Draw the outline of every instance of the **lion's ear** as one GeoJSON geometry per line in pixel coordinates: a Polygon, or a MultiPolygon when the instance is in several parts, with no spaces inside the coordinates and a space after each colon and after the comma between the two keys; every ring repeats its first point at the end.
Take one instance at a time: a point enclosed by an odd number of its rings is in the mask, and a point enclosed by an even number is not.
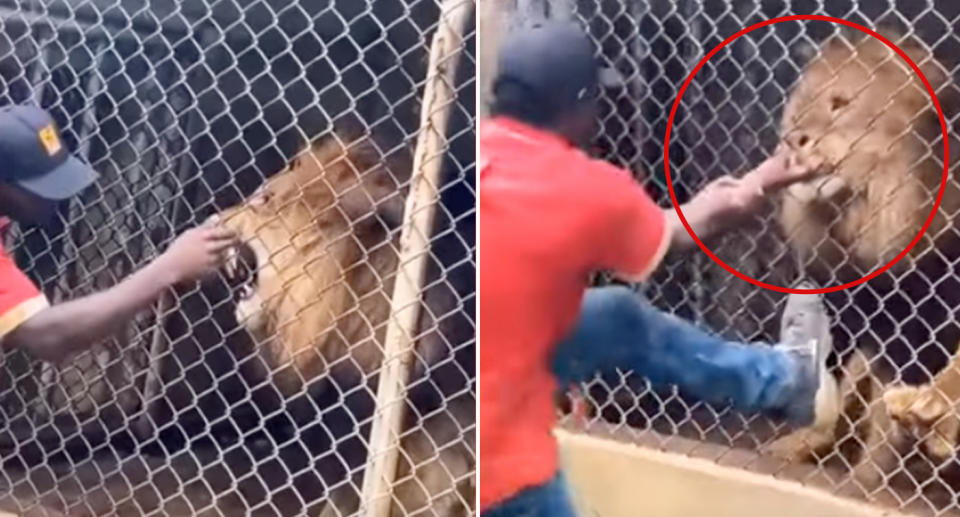
{"type": "Polygon", "coordinates": [[[851,52],[851,39],[844,34],[838,34],[840,35],[835,35],[828,38],[821,47],[823,56],[824,55],[834,54],[844,52],[851,52]]]}
{"type": "Polygon", "coordinates": [[[922,41],[913,36],[902,35],[898,37],[888,37],[889,40],[895,44],[915,63],[921,67],[926,67],[931,60],[931,53],[922,41]]]}
{"type": "Polygon", "coordinates": [[[909,44],[907,34],[908,30],[902,23],[893,18],[888,18],[877,23],[875,31],[882,36],[897,45],[902,47],[903,44],[909,44]]]}

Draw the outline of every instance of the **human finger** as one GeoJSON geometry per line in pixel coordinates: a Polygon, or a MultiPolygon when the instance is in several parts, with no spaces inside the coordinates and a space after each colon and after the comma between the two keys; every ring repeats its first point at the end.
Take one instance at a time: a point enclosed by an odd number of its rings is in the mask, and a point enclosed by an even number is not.
{"type": "Polygon", "coordinates": [[[205,239],[214,242],[234,242],[238,239],[237,232],[230,229],[219,227],[205,229],[205,239]]]}

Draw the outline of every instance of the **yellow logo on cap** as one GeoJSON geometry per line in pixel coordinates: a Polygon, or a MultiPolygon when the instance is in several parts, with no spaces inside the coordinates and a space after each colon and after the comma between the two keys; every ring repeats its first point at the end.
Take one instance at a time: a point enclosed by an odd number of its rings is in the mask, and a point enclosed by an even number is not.
{"type": "Polygon", "coordinates": [[[47,153],[52,156],[59,152],[62,148],[62,145],[54,125],[48,125],[39,131],[39,138],[47,153]]]}

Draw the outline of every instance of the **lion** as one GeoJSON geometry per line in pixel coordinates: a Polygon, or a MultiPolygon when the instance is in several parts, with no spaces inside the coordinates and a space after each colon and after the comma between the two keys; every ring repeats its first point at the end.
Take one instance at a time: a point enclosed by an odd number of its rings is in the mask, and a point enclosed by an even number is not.
{"type": "MultiPolygon", "coordinates": [[[[860,278],[895,259],[916,237],[931,213],[942,178],[944,143],[937,111],[920,78],[898,55],[875,37],[834,37],[822,46],[820,54],[806,67],[785,105],[781,129],[782,142],[798,160],[826,165],[813,179],[790,186],[782,196],[778,220],[788,243],[798,257],[802,271],[821,285],[848,282],[860,278]]],[[[860,286],[827,296],[843,325],[834,328],[835,354],[845,370],[842,375],[844,414],[831,433],[802,432],[776,441],[768,449],[792,459],[817,458],[838,450],[847,463],[855,463],[854,474],[865,486],[875,485],[896,466],[887,451],[904,448],[910,440],[903,423],[928,417],[918,405],[904,405],[904,392],[883,391],[893,378],[920,386],[950,359],[938,343],[954,345],[960,338],[954,312],[958,305],[956,260],[960,255],[955,221],[960,205],[960,188],[951,174],[944,189],[942,202],[929,227],[910,252],[885,273],[860,286]]],[[[934,90],[949,122],[958,111],[960,95],[948,71],[920,41],[885,28],[882,33],[901,48],[918,66],[934,90]]],[[[949,159],[955,163],[960,145],[951,137],[949,159]]],[[[947,450],[944,444],[929,440],[925,446],[940,454],[947,450]]],[[[950,375],[942,382],[959,383],[960,378],[950,375]]]]}
{"type": "MultiPolygon", "coordinates": [[[[826,173],[789,187],[782,199],[780,222],[789,243],[801,258],[808,273],[828,283],[844,266],[854,266],[860,277],[896,257],[916,236],[931,212],[942,176],[943,141],[938,115],[922,82],[900,57],[875,37],[863,37],[851,44],[838,36],[824,44],[820,57],[809,63],[783,110],[781,139],[797,157],[808,163],[826,163],[826,173]]],[[[916,40],[899,38],[890,33],[889,40],[903,40],[899,47],[918,64],[943,104],[956,108],[956,92],[947,70],[916,40]]],[[[941,207],[924,236],[906,259],[895,264],[896,271],[905,271],[934,246],[934,240],[954,225],[952,217],[960,207],[960,191],[955,182],[949,182],[941,207]]]]}
{"type": "MultiPolygon", "coordinates": [[[[262,363],[261,373],[279,391],[298,431],[322,421],[341,429],[331,443],[340,458],[357,457],[356,437],[368,433],[376,375],[383,360],[382,345],[391,308],[390,298],[398,264],[398,237],[404,209],[403,185],[409,177],[410,165],[398,158],[384,161],[372,137],[349,137],[336,133],[318,141],[237,206],[222,211],[210,221],[236,231],[242,243],[225,272],[237,290],[236,318],[255,340],[262,363]],[[330,405],[346,407],[350,415],[328,415],[323,407],[316,418],[305,403],[294,407],[290,399],[315,401],[329,394],[330,405]]],[[[465,498],[475,463],[472,432],[476,404],[471,396],[461,394],[450,401],[441,395],[420,396],[413,385],[407,404],[418,412],[426,397],[452,412],[436,411],[421,421],[407,416],[398,475],[398,503],[411,510],[426,503],[430,510],[449,517],[468,514],[474,498],[465,498]]],[[[444,275],[445,282],[431,282],[425,294],[416,349],[417,361],[410,378],[416,380],[432,374],[429,366],[450,355],[448,339],[461,339],[462,329],[449,329],[460,321],[449,315],[457,310],[459,299],[450,284],[460,282],[459,273],[428,268],[428,279],[444,275]]],[[[347,473],[336,474],[343,486],[331,490],[328,513],[350,506],[357,493],[347,473]]],[[[436,378],[432,384],[450,385],[451,380],[436,378]]]]}
{"type": "Polygon", "coordinates": [[[304,379],[343,375],[354,380],[377,370],[383,358],[380,344],[384,333],[398,258],[396,229],[402,216],[403,198],[397,180],[380,160],[379,153],[370,141],[359,139],[345,143],[343,138],[334,136],[321,140],[253,193],[244,203],[219,213],[213,220],[237,233],[244,244],[227,274],[241,281],[235,316],[254,337],[270,367],[293,370],[277,377],[274,382],[285,396],[300,391],[304,379]]]}

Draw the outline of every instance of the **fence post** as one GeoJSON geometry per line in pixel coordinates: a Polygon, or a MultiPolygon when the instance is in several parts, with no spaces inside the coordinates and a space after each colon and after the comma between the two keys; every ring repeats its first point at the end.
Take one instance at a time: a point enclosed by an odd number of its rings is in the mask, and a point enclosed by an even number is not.
{"type": "Polygon", "coordinates": [[[384,361],[379,377],[376,407],[370,434],[368,456],[361,497],[361,514],[370,517],[388,517],[390,510],[390,493],[396,473],[400,430],[404,410],[406,384],[414,357],[415,337],[420,311],[420,301],[430,244],[430,240],[439,194],[437,188],[442,170],[450,112],[456,98],[455,77],[464,42],[463,32],[475,9],[473,0],[447,0],[442,4],[436,33],[432,42],[421,109],[421,123],[414,157],[410,188],[405,208],[403,229],[400,240],[400,260],[391,303],[391,314],[384,345],[384,361]]]}

